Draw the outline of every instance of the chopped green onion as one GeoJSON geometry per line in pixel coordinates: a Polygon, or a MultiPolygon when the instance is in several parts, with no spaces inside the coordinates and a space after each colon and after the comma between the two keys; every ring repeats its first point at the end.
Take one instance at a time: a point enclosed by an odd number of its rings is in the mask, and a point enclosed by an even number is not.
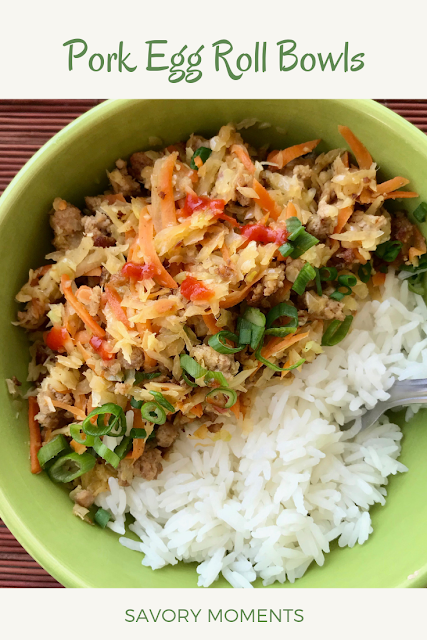
{"type": "Polygon", "coordinates": [[[332,281],[337,279],[338,273],[337,269],[334,267],[323,267],[319,270],[321,282],[322,281],[332,281]]]}
{"type": "Polygon", "coordinates": [[[169,411],[173,413],[176,411],[174,406],[164,398],[163,394],[159,392],[150,390],[149,392],[154,398],[157,403],[168,410],[169,411]]]}
{"type": "Polygon", "coordinates": [[[251,341],[250,345],[253,350],[256,350],[262,339],[264,334],[264,330],[263,327],[252,325],[251,337],[251,341]]]}
{"type": "Polygon", "coordinates": [[[322,288],[321,280],[320,275],[320,271],[319,269],[315,267],[316,277],[315,276],[316,291],[319,296],[322,296],[323,293],[322,288]]]}
{"type": "Polygon", "coordinates": [[[246,345],[250,344],[251,340],[252,326],[253,326],[249,321],[242,317],[239,317],[237,322],[238,338],[238,343],[241,345],[246,345]]]}
{"type": "Polygon", "coordinates": [[[283,336],[294,333],[298,326],[298,313],[295,307],[285,303],[281,303],[270,309],[267,315],[266,322],[267,329],[265,332],[266,335],[283,336]],[[290,319],[288,323],[279,327],[272,327],[275,321],[281,317],[289,317],[290,319]]]}
{"type": "Polygon", "coordinates": [[[288,239],[289,241],[293,241],[305,230],[298,218],[293,216],[286,221],[287,230],[289,234],[288,239]]]}
{"type": "Polygon", "coordinates": [[[45,467],[48,462],[52,460],[60,453],[65,450],[69,448],[68,442],[63,434],[59,434],[51,440],[41,447],[37,454],[38,460],[41,466],[41,467],[45,467]]]}
{"type": "MultiPolygon", "coordinates": [[[[262,338],[266,321],[266,318],[263,312],[257,308],[249,306],[245,311],[242,319],[245,323],[244,325],[245,329],[250,329],[250,342],[244,344],[249,344],[255,350],[262,338]]],[[[248,338],[244,335],[245,340],[248,338]]]]}
{"type": "Polygon", "coordinates": [[[130,404],[132,408],[139,409],[142,407],[143,403],[143,401],[142,400],[138,400],[133,397],[130,400],[130,404]]]}
{"type": "Polygon", "coordinates": [[[187,385],[194,388],[198,387],[199,385],[193,381],[191,381],[184,370],[183,369],[182,376],[187,385]]]}
{"type": "Polygon", "coordinates": [[[423,271],[427,270],[427,253],[419,257],[419,262],[417,268],[412,265],[401,264],[400,269],[402,271],[409,272],[414,274],[423,271]]]}
{"type": "Polygon", "coordinates": [[[70,434],[73,440],[79,444],[83,444],[88,447],[93,446],[93,436],[90,436],[82,432],[81,425],[77,424],[70,424],[70,434]],[[83,438],[83,436],[84,435],[87,437],[83,438]]]}
{"type": "Polygon", "coordinates": [[[404,243],[396,240],[394,241],[390,240],[383,243],[378,246],[375,252],[376,256],[381,259],[387,262],[393,262],[397,257],[404,243]]]}
{"type": "Polygon", "coordinates": [[[234,348],[227,345],[224,341],[227,339],[232,341],[237,344],[238,342],[238,337],[230,331],[223,330],[216,334],[209,337],[208,342],[209,346],[219,353],[224,354],[231,354],[236,353],[242,350],[245,346],[239,346],[234,348]]]}
{"type": "Polygon", "coordinates": [[[282,255],[285,258],[289,257],[292,253],[294,251],[294,247],[291,243],[287,242],[286,242],[279,247],[279,251],[282,255]]]}
{"type": "Polygon", "coordinates": [[[192,358],[186,354],[180,354],[180,363],[183,370],[184,370],[191,376],[195,379],[197,379],[203,376],[207,373],[207,369],[204,368],[200,365],[192,358]]]}
{"type": "Polygon", "coordinates": [[[162,375],[161,372],[150,372],[152,373],[144,372],[136,372],[135,375],[135,384],[138,384],[142,382],[142,381],[149,380],[153,379],[162,375]]]}
{"type": "Polygon", "coordinates": [[[141,411],[142,418],[152,423],[160,425],[166,423],[166,414],[163,408],[156,402],[147,402],[142,406],[141,411]]]}
{"type": "Polygon", "coordinates": [[[414,218],[419,222],[425,222],[427,215],[427,203],[423,202],[414,210],[413,214],[414,218]]]}
{"type": "Polygon", "coordinates": [[[130,438],[133,439],[145,439],[147,435],[147,433],[145,429],[141,428],[132,428],[130,432],[130,438]]]}
{"type": "Polygon", "coordinates": [[[212,152],[211,148],[200,146],[194,153],[191,160],[190,167],[195,170],[198,170],[198,168],[194,161],[196,157],[200,157],[203,163],[203,165],[210,156],[212,152]]]}
{"type": "Polygon", "coordinates": [[[301,295],[303,294],[308,283],[316,277],[316,273],[313,267],[309,263],[305,263],[303,267],[299,273],[292,287],[292,288],[297,294],[301,295]]]}
{"type": "Polygon", "coordinates": [[[359,269],[358,270],[358,276],[360,280],[364,283],[368,282],[371,276],[372,268],[372,264],[373,263],[369,262],[368,263],[364,265],[360,265],[359,269]]]}
{"type": "Polygon", "coordinates": [[[334,346],[343,340],[347,335],[354,317],[352,315],[348,315],[342,323],[338,320],[333,320],[323,335],[321,345],[324,346],[334,346]]]}
{"type": "Polygon", "coordinates": [[[108,403],[96,408],[84,419],[82,426],[83,431],[88,435],[100,437],[108,434],[114,437],[119,437],[125,434],[126,428],[126,419],[123,409],[118,405],[114,403],[108,403]],[[91,423],[91,418],[96,416],[98,416],[96,425],[91,423]],[[105,425],[105,414],[111,414],[108,423],[105,425]],[[118,427],[119,427],[119,431],[112,431],[118,427]]]}
{"type": "Polygon", "coordinates": [[[425,295],[425,278],[423,273],[419,273],[412,276],[408,279],[408,289],[412,292],[419,295],[425,295]]]}
{"type": "Polygon", "coordinates": [[[96,453],[102,458],[109,464],[116,469],[120,461],[120,458],[115,451],[113,451],[106,446],[100,439],[99,437],[95,437],[93,447],[96,453]]]}
{"type": "Polygon", "coordinates": [[[100,527],[105,528],[108,522],[110,521],[111,517],[109,513],[107,511],[100,507],[96,512],[94,516],[95,521],[100,527]]]}
{"type": "Polygon", "coordinates": [[[156,435],[156,431],[154,429],[150,434],[147,439],[147,442],[154,439],[156,435]]]}
{"type": "Polygon", "coordinates": [[[228,384],[224,376],[221,372],[212,371],[208,371],[206,375],[204,377],[204,381],[207,385],[212,380],[214,380],[220,384],[220,386],[228,387],[228,384]]]}
{"type": "Polygon", "coordinates": [[[74,452],[62,456],[55,461],[48,471],[48,474],[51,479],[56,482],[68,483],[91,470],[95,466],[96,462],[95,458],[87,452],[80,455],[74,452]]]}
{"type": "Polygon", "coordinates": [[[282,368],[268,360],[264,358],[261,354],[261,344],[254,356],[263,364],[274,371],[278,372],[289,371],[299,367],[307,360],[304,358],[300,359],[299,361],[290,367],[282,368]]]}
{"type": "Polygon", "coordinates": [[[115,447],[114,452],[119,458],[121,460],[125,457],[132,447],[132,438],[129,436],[124,436],[120,444],[115,447]]]}
{"type": "Polygon", "coordinates": [[[244,311],[243,318],[254,325],[263,327],[266,323],[266,318],[263,312],[259,309],[255,307],[250,306],[244,311]]]}
{"type": "Polygon", "coordinates": [[[294,259],[299,257],[305,253],[309,249],[319,243],[319,240],[304,230],[297,236],[294,242],[294,249],[291,254],[291,257],[294,259]]]}
{"type": "MultiPolygon", "coordinates": [[[[209,402],[207,399],[208,397],[213,396],[218,393],[221,393],[229,398],[223,408],[230,408],[236,403],[237,399],[237,394],[234,390],[227,387],[218,387],[211,390],[206,396],[206,400],[209,402]]],[[[216,403],[210,402],[211,405],[216,403]]]]}
{"type": "Polygon", "coordinates": [[[344,297],[352,293],[352,287],[357,284],[357,278],[353,275],[340,275],[338,278],[338,286],[336,290],[330,296],[330,298],[339,301],[344,297]],[[340,291],[343,287],[345,290],[344,292],[340,291]]]}

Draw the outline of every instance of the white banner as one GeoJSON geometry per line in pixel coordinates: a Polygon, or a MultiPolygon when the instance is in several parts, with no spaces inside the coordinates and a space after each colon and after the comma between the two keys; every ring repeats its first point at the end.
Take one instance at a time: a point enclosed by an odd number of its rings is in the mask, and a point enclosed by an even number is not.
{"type": "Polygon", "coordinates": [[[360,0],[356,3],[312,0],[291,3],[284,0],[269,0],[265,2],[222,0],[180,3],[173,0],[158,2],[98,0],[75,0],[70,5],[53,0],[40,0],[36,2],[9,2],[2,7],[2,37],[0,41],[1,98],[191,98],[262,98],[352,98],[385,97],[425,98],[427,93],[425,74],[427,51],[425,45],[426,6],[417,0],[396,1],[360,0]]]}
{"type": "Polygon", "coordinates": [[[399,640],[411,634],[424,638],[426,590],[358,590],[312,589],[218,590],[128,589],[118,590],[8,590],[1,591],[0,633],[4,637],[29,637],[33,640],[44,640],[58,636],[63,640],[85,639],[89,637],[139,639],[146,637],[169,637],[178,640],[232,638],[239,637],[258,638],[260,633],[274,639],[288,637],[294,640],[337,639],[354,640],[380,638],[399,640]]]}

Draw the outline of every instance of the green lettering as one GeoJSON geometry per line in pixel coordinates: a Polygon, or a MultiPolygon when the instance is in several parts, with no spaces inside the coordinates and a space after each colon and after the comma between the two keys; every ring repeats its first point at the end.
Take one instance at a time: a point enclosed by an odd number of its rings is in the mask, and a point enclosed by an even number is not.
{"type": "Polygon", "coordinates": [[[238,611],[231,609],[228,610],[227,609],[224,615],[227,622],[236,622],[239,617],[238,611]],[[229,615],[232,611],[234,613],[236,617],[234,619],[230,619],[229,616],[229,615]]]}
{"type": "Polygon", "coordinates": [[[136,622],[139,622],[140,619],[142,619],[146,621],[146,622],[150,622],[149,621],[146,615],[144,610],[142,609],[141,609],[136,620],[136,622]]]}
{"type": "Polygon", "coordinates": [[[227,40],[221,40],[216,42],[211,46],[216,47],[215,56],[215,68],[218,73],[219,69],[219,63],[220,59],[222,59],[226,67],[227,72],[230,78],[234,80],[238,80],[242,77],[243,73],[239,75],[235,75],[232,71],[230,66],[228,62],[224,57],[229,54],[233,49],[232,44],[227,40]],[[230,46],[227,51],[219,52],[219,45],[223,44],[230,46]]]}
{"type": "Polygon", "coordinates": [[[146,41],[149,47],[148,54],[148,65],[145,70],[152,71],[156,71],[165,70],[169,68],[166,66],[156,67],[152,66],[152,59],[157,57],[158,58],[165,57],[165,54],[161,53],[153,53],[152,48],[154,44],[167,44],[167,40],[154,40],[150,41],[146,41]]]}
{"type": "Polygon", "coordinates": [[[130,72],[134,72],[137,68],[137,66],[132,67],[128,66],[125,62],[130,55],[130,53],[128,53],[123,59],[123,42],[122,40],[119,44],[119,57],[118,66],[119,72],[122,72],[122,67],[124,67],[126,71],[130,72]]]}
{"type": "Polygon", "coordinates": [[[80,39],[73,39],[63,43],[63,46],[70,46],[69,53],[69,58],[68,67],[69,71],[73,71],[73,58],[79,58],[86,54],[88,48],[87,44],[84,40],[80,39]],[[78,43],[83,45],[83,50],[79,53],[74,55],[74,50],[73,45],[78,43]]]}
{"type": "Polygon", "coordinates": [[[357,71],[361,70],[364,66],[364,62],[358,59],[363,57],[366,55],[363,53],[358,53],[351,58],[351,62],[358,63],[358,65],[357,66],[351,65],[350,69],[352,70],[350,71],[357,71]]]}
{"type": "Polygon", "coordinates": [[[335,71],[337,67],[343,56],[342,52],[336,61],[335,63],[333,59],[332,53],[328,54],[325,60],[323,58],[322,53],[317,53],[318,57],[320,66],[322,71],[326,71],[325,70],[329,62],[332,71],[335,71]]]}
{"type": "Polygon", "coordinates": [[[248,617],[243,609],[241,611],[241,618],[242,622],[244,617],[246,621],[252,620],[250,621],[254,622],[255,621],[255,617],[253,608],[249,613],[249,615],[248,617]]]}
{"type": "Polygon", "coordinates": [[[132,609],[128,609],[130,610],[126,610],[125,614],[127,617],[128,615],[130,619],[126,619],[125,617],[125,622],[133,622],[135,619],[133,615],[134,610],[132,609]]]}
{"type": "Polygon", "coordinates": [[[270,609],[270,622],[272,622],[272,616],[274,616],[275,617],[277,621],[281,622],[281,610],[279,610],[279,615],[278,615],[274,612],[275,611],[270,609]]]}
{"type": "Polygon", "coordinates": [[[289,71],[293,69],[297,66],[298,62],[298,58],[293,52],[296,48],[296,42],[293,40],[284,40],[277,43],[278,46],[280,46],[280,71],[289,71]],[[295,59],[293,63],[289,67],[284,66],[284,58],[289,55],[295,59]],[[291,43],[291,47],[285,51],[283,49],[283,45],[291,43]]]}
{"type": "Polygon", "coordinates": [[[309,53],[306,54],[305,53],[301,59],[300,65],[303,70],[307,72],[312,71],[314,68],[316,64],[316,60],[313,54],[309,53]],[[305,62],[307,58],[311,58],[311,63],[312,63],[310,68],[306,68],[305,66],[305,62]]]}
{"type": "Polygon", "coordinates": [[[89,68],[93,71],[97,72],[101,70],[103,68],[104,64],[104,59],[102,55],[98,53],[95,53],[90,57],[89,62],[89,68]],[[97,56],[100,60],[100,64],[98,68],[94,68],[94,61],[97,56]]]}
{"type": "Polygon", "coordinates": [[[294,613],[295,617],[297,616],[301,619],[297,620],[298,619],[294,618],[295,622],[302,622],[304,619],[303,614],[302,616],[303,610],[297,609],[294,613]],[[300,612],[302,613],[297,613],[300,612]]]}
{"type": "Polygon", "coordinates": [[[197,618],[201,612],[201,609],[199,609],[197,613],[195,612],[191,609],[190,610],[193,615],[195,619],[195,622],[197,622],[197,618]]]}
{"type": "Polygon", "coordinates": [[[261,613],[267,611],[267,609],[259,609],[258,612],[258,622],[267,622],[266,618],[265,620],[261,619],[261,615],[262,616],[266,617],[266,613],[261,613]]]}
{"type": "Polygon", "coordinates": [[[118,60],[117,59],[117,54],[115,53],[111,54],[108,54],[107,63],[107,71],[111,73],[112,67],[111,63],[112,59],[118,60]]]}
{"type": "Polygon", "coordinates": [[[219,621],[222,622],[222,609],[219,610],[216,616],[215,616],[213,612],[209,609],[208,617],[208,621],[210,621],[212,616],[212,618],[215,622],[218,618],[219,616],[219,621]]]}

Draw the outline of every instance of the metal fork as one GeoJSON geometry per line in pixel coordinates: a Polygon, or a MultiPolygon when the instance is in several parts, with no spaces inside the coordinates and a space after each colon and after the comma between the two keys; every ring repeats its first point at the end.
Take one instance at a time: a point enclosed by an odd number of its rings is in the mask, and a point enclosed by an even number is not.
{"type": "MultiPolygon", "coordinates": [[[[388,400],[377,403],[373,409],[367,411],[361,418],[362,426],[361,431],[371,426],[388,410],[395,407],[404,406],[412,404],[418,404],[427,403],[427,379],[417,379],[413,380],[398,381],[389,389],[390,397],[388,400]]],[[[343,430],[347,430],[353,425],[353,420],[340,428],[343,430]]]]}

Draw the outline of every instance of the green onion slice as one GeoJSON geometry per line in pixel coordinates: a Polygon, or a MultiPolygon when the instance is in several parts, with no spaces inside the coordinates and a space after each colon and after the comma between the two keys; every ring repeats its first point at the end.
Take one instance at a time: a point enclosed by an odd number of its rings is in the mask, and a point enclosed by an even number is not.
{"type": "Polygon", "coordinates": [[[227,339],[232,341],[237,344],[238,342],[238,337],[233,333],[229,331],[221,331],[214,335],[209,337],[208,343],[213,349],[219,353],[224,354],[231,354],[236,353],[244,349],[244,346],[240,346],[233,348],[223,342],[227,339]]]}
{"type": "Polygon", "coordinates": [[[287,230],[289,234],[288,239],[289,241],[293,241],[305,230],[301,223],[297,217],[290,217],[286,222],[287,230]]]}
{"type": "Polygon", "coordinates": [[[121,460],[125,457],[132,447],[132,438],[129,436],[124,436],[120,444],[115,447],[114,452],[119,458],[121,460]]]}
{"type": "Polygon", "coordinates": [[[213,371],[208,371],[204,378],[205,383],[208,384],[213,380],[214,380],[219,383],[220,386],[227,387],[229,386],[224,376],[221,372],[213,371]]]}
{"type": "Polygon", "coordinates": [[[390,240],[383,243],[378,246],[375,253],[379,258],[387,262],[393,262],[397,257],[404,243],[396,240],[394,241],[390,240]]]}
{"type": "Polygon", "coordinates": [[[149,392],[154,398],[157,403],[169,411],[173,413],[176,411],[174,406],[164,398],[163,394],[159,392],[155,391],[149,391],[149,392]]]}
{"type": "Polygon", "coordinates": [[[319,269],[315,267],[316,277],[315,276],[316,291],[319,296],[322,296],[323,293],[322,288],[320,273],[320,271],[319,269]]]}
{"type": "Polygon", "coordinates": [[[143,401],[142,400],[138,400],[133,397],[130,400],[130,404],[132,408],[139,409],[142,407],[143,403],[143,401]]]}
{"type": "Polygon", "coordinates": [[[147,402],[142,406],[141,411],[142,418],[152,423],[160,425],[166,423],[166,414],[163,408],[156,402],[147,402]]]}
{"type": "Polygon", "coordinates": [[[427,203],[423,202],[414,210],[413,214],[414,218],[419,222],[425,222],[427,215],[427,203]]]}
{"type": "Polygon", "coordinates": [[[268,360],[264,358],[261,354],[261,345],[255,353],[255,357],[263,364],[274,371],[278,372],[289,371],[299,367],[307,360],[304,358],[300,359],[299,361],[290,367],[282,368],[268,360]]]}
{"type": "Polygon", "coordinates": [[[90,436],[82,432],[82,425],[78,424],[70,424],[70,433],[73,440],[79,444],[83,444],[88,447],[92,447],[94,438],[93,436],[90,436]],[[87,436],[84,439],[83,436],[87,436]]]}
{"type": "Polygon", "coordinates": [[[96,453],[102,458],[109,464],[116,469],[120,461],[120,457],[115,452],[110,449],[104,444],[102,442],[99,437],[95,437],[93,447],[96,453]]]}
{"type": "Polygon", "coordinates": [[[198,384],[193,381],[191,381],[185,371],[183,369],[182,376],[183,378],[186,383],[187,384],[191,387],[195,388],[199,386],[198,384]]]}
{"type": "Polygon", "coordinates": [[[162,375],[161,372],[150,372],[152,373],[144,372],[136,372],[135,375],[135,384],[138,384],[144,381],[153,379],[162,375]]]}
{"type": "Polygon", "coordinates": [[[195,170],[198,170],[198,168],[194,161],[195,157],[200,157],[203,163],[203,165],[210,156],[212,152],[210,148],[201,146],[194,153],[191,160],[190,167],[195,170]]]}
{"type": "Polygon", "coordinates": [[[266,322],[267,331],[265,331],[265,335],[284,336],[295,332],[298,326],[298,313],[295,307],[285,303],[281,303],[270,309],[267,315],[266,322]],[[272,327],[275,321],[281,317],[288,317],[290,318],[289,322],[282,326],[278,327],[272,327]]]}
{"type": "Polygon", "coordinates": [[[237,322],[238,338],[238,343],[241,345],[246,345],[250,344],[251,340],[252,328],[253,325],[247,320],[243,317],[239,317],[237,322]]]}
{"type": "Polygon", "coordinates": [[[118,405],[114,403],[108,403],[96,408],[84,419],[82,426],[83,431],[88,435],[99,437],[108,434],[114,437],[118,437],[123,436],[126,430],[126,419],[123,409],[118,405]],[[98,416],[96,425],[91,423],[91,418],[97,416],[98,416]],[[111,414],[107,424],[105,424],[105,414],[111,414]]]}
{"type": "Polygon", "coordinates": [[[419,273],[412,276],[408,279],[408,289],[412,292],[419,295],[424,295],[425,291],[425,278],[423,273],[419,273]]]}
{"type": "MultiPolygon", "coordinates": [[[[237,399],[237,394],[234,390],[227,387],[218,387],[208,392],[206,396],[206,400],[211,404],[215,405],[215,403],[207,400],[208,397],[213,396],[220,393],[229,398],[223,408],[230,408],[236,403],[237,399]]],[[[218,406],[222,406],[219,403],[218,406]]]]}
{"type": "Polygon", "coordinates": [[[338,286],[335,292],[330,295],[330,299],[331,298],[338,301],[344,297],[352,293],[352,287],[357,284],[357,278],[353,275],[349,275],[340,275],[338,278],[338,286]],[[346,291],[339,291],[344,288],[346,291]]]}
{"type": "Polygon", "coordinates": [[[41,467],[45,467],[47,463],[57,456],[61,452],[69,448],[68,442],[64,435],[60,434],[53,438],[48,442],[38,451],[37,456],[41,467]]]}
{"type": "Polygon", "coordinates": [[[203,376],[208,372],[192,358],[186,354],[180,354],[180,363],[183,370],[184,370],[191,376],[195,379],[197,379],[203,376]]]}
{"type": "Polygon", "coordinates": [[[337,269],[334,267],[323,267],[319,269],[320,279],[322,281],[332,281],[337,279],[338,273],[337,269]]]}
{"type": "Polygon", "coordinates": [[[56,482],[68,483],[94,468],[96,461],[94,457],[87,452],[80,455],[74,452],[62,456],[54,462],[48,471],[48,474],[51,479],[56,482]]]}
{"type": "Polygon", "coordinates": [[[289,257],[292,253],[294,250],[294,245],[288,242],[286,242],[279,247],[279,251],[282,255],[285,258],[289,257]]]}
{"type": "Polygon", "coordinates": [[[316,273],[313,267],[309,263],[305,263],[303,267],[299,273],[292,287],[292,291],[293,290],[300,295],[303,294],[308,283],[316,277],[316,273]]]}
{"type": "Polygon", "coordinates": [[[95,521],[100,527],[105,528],[108,522],[110,521],[111,517],[109,513],[105,510],[103,508],[99,508],[96,512],[94,516],[95,521]]]}
{"type": "Polygon", "coordinates": [[[322,338],[321,346],[334,346],[340,342],[345,338],[349,331],[353,319],[353,315],[348,315],[342,323],[338,320],[333,320],[325,332],[322,338]]]}
{"type": "Polygon", "coordinates": [[[294,249],[291,254],[291,258],[297,258],[304,254],[307,250],[319,243],[319,240],[304,230],[297,236],[297,238],[293,241],[294,249]]]}
{"type": "Polygon", "coordinates": [[[364,265],[360,265],[358,271],[358,276],[360,280],[364,283],[368,282],[371,276],[372,268],[372,264],[373,263],[369,262],[364,265]]]}
{"type": "Polygon", "coordinates": [[[147,435],[147,433],[145,429],[141,428],[132,428],[130,432],[130,438],[133,439],[145,439],[147,435]]]}

